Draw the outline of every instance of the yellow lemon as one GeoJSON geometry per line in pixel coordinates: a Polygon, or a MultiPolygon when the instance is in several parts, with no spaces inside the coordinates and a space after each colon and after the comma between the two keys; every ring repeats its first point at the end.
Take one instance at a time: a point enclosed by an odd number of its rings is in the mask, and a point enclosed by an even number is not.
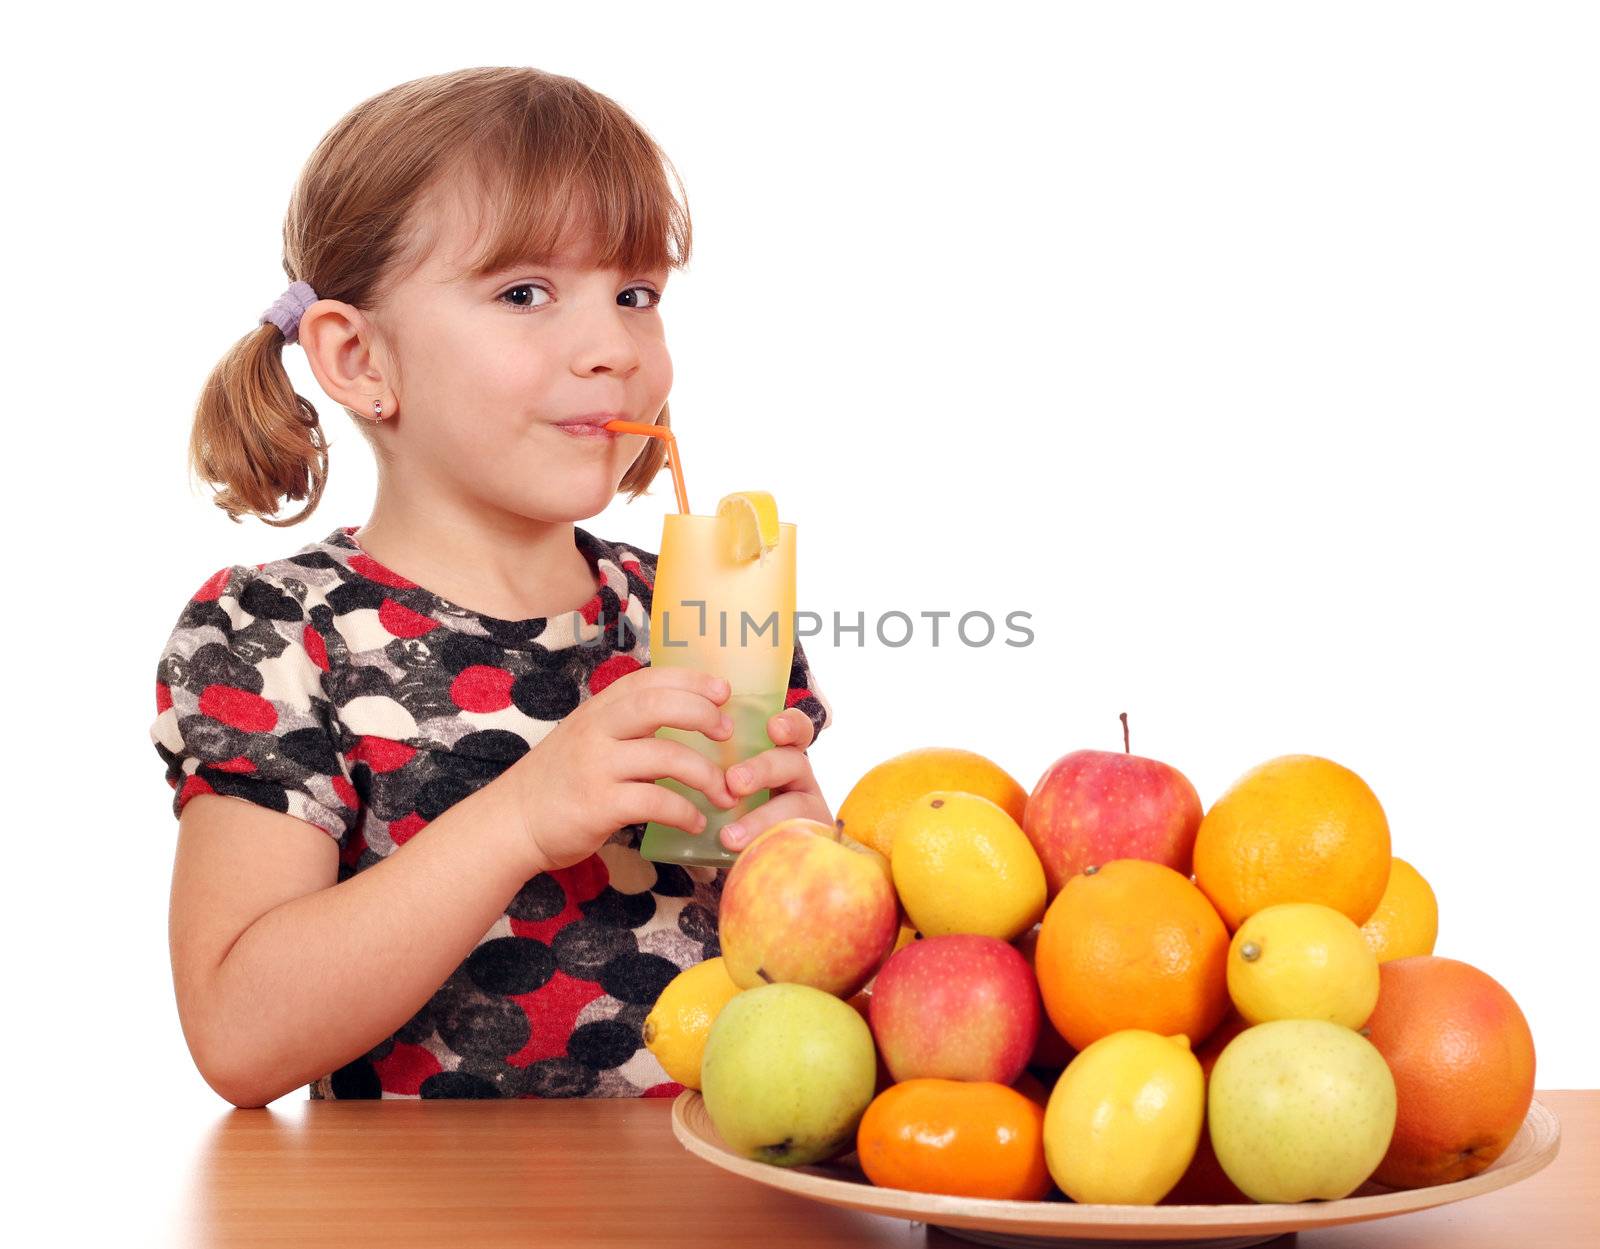
{"type": "Polygon", "coordinates": [[[778,510],[773,495],[764,491],[740,491],[725,495],[718,503],[716,515],[724,526],[726,547],[732,560],[742,562],[766,555],[777,547],[780,537],[778,510]]]}
{"type": "Polygon", "coordinates": [[[1317,903],[1288,903],[1266,907],[1248,918],[1234,935],[1228,952],[1227,979],[1229,994],[1240,1015],[1252,1025],[1280,1019],[1324,1020],[1358,1030],[1370,1017],[1378,999],[1380,980],[1377,959],[1358,926],[1340,911],[1317,903]]]}
{"type": "Polygon", "coordinates": [[[1058,1186],[1075,1202],[1153,1205],[1165,1197],[1189,1168],[1198,1148],[1205,1110],[1205,1077],[1184,1033],[1165,1037],[1149,1030],[1125,1029],[1104,1036],[1081,1051],[1058,1078],[1047,1102],[1043,1129],[1047,1168],[1058,1186]]]}
{"type": "Polygon", "coordinates": [[[728,974],[721,956],[700,962],[682,971],[667,984],[644,1021],[642,1034],[645,1045],[658,1060],[670,1078],[690,1088],[700,1090],[703,1051],[712,1025],[725,1004],[741,991],[728,974]]]}
{"type": "Polygon", "coordinates": [[[890,862],[894,884],[903,906],[916,931],[927,937],[957,933],[978,933],[1010,942],[1029,930],[1042,916],[1046,900],[1046,880],[1041,862],[1016,820],[990,799],[959,791],[935,790],[916,799],[899,817],[892,841],[890,862]]]}
{"type": "Polygon", "coordinates": [[[839,829],[885,855],[890,855],[894,822],[905,808],[924,794],[934,790],[955,790],[986,797],[1000,806],[1021,826],[1028,795],[1018,782],[995,763],[976,752],[952,747],[929,747],[908,751],[875,765],[859,778],[837,811],[839,829]]]}
{"type": "Polygon", "coordinates": [[[1408,956],[1432,954],[1437,936],[1438,912],[1436,896],[1426,879],[1408,862],[1397,857],[1392,859],[1389,881],[1377,909],[1362,927],[1362,933],[1380,963],[1408,956]]]}

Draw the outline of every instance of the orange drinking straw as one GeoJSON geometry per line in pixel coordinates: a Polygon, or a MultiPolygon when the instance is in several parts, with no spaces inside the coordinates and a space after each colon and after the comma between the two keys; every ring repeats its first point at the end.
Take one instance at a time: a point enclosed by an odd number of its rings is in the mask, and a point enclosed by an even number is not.
{"type": "Polygon", "coordinates": [[[604,428],[615,432],[641,435],[662,440],[667,444],[668,459],[678,506],[681,513],[688,514],[690,510],[676,440],[670,428],[621,420],[614,420],[604,424],[604,428]]]}

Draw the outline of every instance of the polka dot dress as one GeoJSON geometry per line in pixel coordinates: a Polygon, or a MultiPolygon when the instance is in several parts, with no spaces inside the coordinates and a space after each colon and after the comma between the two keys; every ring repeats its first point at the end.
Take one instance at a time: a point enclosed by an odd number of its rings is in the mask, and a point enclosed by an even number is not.
{"type": "MultiPolygon", "coordinates": [[[[648,664],[648,622],[656,556],[573,530],[599,588],[582,609],[560,616],[508,621],[460,608],[367,556],[347,526],[281,560],[219,570],[188,601],[159,658],[152,742],[165,764],[176,816],[196,793],[229,795],[302,819],[338,841],[340,882],[374,865],[457,802],[498,776],[565,716],[616,678],[648,664]]],[[[311,1098],[672,1096],[681,1091],[641,1043],[642,1023],[663,988],[680,970],[718,954],[717,915],[724,874],[713,868],[652,864],[638,853],[643,823],[622,827],[589,859],[528,880],[472,952],[411,1020],[360,1058],[312,1083],[311,1098]]],[[[786,702],[807,712],[818,734],[832,717],[797,640],[786,702]]]]}

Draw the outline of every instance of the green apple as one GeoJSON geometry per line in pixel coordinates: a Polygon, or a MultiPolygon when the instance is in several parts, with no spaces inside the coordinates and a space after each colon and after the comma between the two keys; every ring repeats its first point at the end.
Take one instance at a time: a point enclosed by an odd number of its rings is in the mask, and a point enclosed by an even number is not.
{"type": "Polygon", "coordinates": [[[1224,1048],[1210,1075],[1207,1116],[1213,1150],[1225,1173],[1241,1191],[1259,1203],[1345,1198],[1369,1178],[1385,1155],[1395,1127],[1397,1107],[1395,1082],[1382,1054],[1365,1038],[1350,1028],[1324,1020],[1291,1019],[1270,1021],[1245,1029],[1224,1048]]]}
{"type": "Polygon", "coordinates": [[[855,1008],[831,994],[807,985],[781,982],[739,992],[725,1004],[708,1034],[702,1061],[702,1093],[711,1121],[730,1148],[742,1157],[783,1166],[799,1166],[827,1159],[852,1148],[859,1120],[876,1092],[876,1054],[869,1026],[855,1008]]]}

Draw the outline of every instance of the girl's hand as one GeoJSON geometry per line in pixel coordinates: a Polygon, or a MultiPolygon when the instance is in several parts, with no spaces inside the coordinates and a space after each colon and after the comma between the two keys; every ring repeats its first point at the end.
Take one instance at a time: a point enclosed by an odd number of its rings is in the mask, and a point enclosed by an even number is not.
{"type": "Polygon", "coordinates": [[[775,746],[732,767],[725,773],[728,789],[737,800],[762,789],[772,790],[770,799],[720,830],[722,845],[730,850],[739,850],[771,825],[789,818],[806,817],[832,826],[835,821],[813,774],[808,756],[804,752],[814,737],[814,724],[804,712],[793,706],[768,719],[767,732],[775,746]]]}
{"type": "Polygon", "coordinates": [[[738,802],[724,784],[722,770],[687,745],[653,736],[663,726],[698,731],[715,740],[728,740],[734,729],[722,706],[730,694],[727,680],[687,668],[643,667],[618,678],[576,708],[502,775],[517,786],[532,874],[566,867],[590,856],[624,825],[655,820],[696,834],[704,829],[707,820],[687,798],[654,782],[667,776],[705,794],[712,803],[726,810],[738,802]]]}

